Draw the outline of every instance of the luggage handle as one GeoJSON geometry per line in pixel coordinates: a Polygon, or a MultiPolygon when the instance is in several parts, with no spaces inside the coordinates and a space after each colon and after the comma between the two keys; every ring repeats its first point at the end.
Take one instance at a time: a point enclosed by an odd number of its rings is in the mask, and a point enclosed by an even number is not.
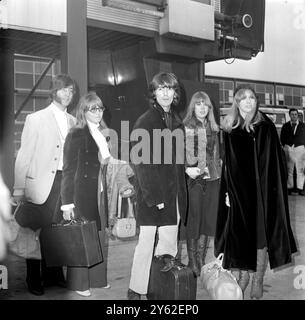
{"type": "Polygon", "coordinates": [[[79,217],[81,218],[76,218],[75,220],[75,218],[68,221],[69,220],[64,220],[64,219],[59,223],[53,223],[52,226],[66,226],[78,224],[86,224],[90,222],[90,221],[83,217],[79,217]]]}
{"type": "MultiPolygon", "coordinates": [[[[126,197],[128,204],[128,216],[125,218],[134,218],[133,209],[133,207],[129,196],[127,199],[126,197]]],[[[119,193],[118,198],[118,213],[117,218],[120,219],[121,217],[122,198],[122,197],[119,193]]]]}

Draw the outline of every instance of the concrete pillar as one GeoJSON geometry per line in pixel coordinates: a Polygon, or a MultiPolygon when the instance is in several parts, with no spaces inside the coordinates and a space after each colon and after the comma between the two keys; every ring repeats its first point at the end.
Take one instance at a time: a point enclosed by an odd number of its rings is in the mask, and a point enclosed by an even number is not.
{"type": "Polygon", "coordinates": [[[87,41],[87,1],[81,0],[67,0],[67,34],[62,37],[62,71],[69,74],[77,83],[79,88],[79,94],[82,95],[88,91],[88,74],[87,41]]]}

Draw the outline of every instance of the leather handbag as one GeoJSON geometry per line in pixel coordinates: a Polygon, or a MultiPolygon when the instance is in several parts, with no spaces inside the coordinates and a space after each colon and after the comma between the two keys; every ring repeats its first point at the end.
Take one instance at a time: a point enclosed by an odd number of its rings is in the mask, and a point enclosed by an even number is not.
{"type": "Polygon", "coordinates": [[[241,289],[238,284],[236,279],[231,271],[227,270],[222,267],[223,254],[220,254],[217,259],[203,266],[201,270],[200,280],[201,280],[203,287],[208,291],[209,295],[212,300],[243,300],[243,294],[241,289]]]}
{"type": "Polygon", "coordinates": [[[41,235],[40,235],[42,250],[44,258],[48,267],[55,266],[87,267],[94,265],[103,261],[102,250],[95,221],[79,220],[73,220],[67,223],[54,224],[41,230],[41,235]]]}
{"type": "Polygon", "coordinates": [[[17,222],[15,218],[15,213],[19,210],[19,205],[18,205],[13,215],[8,224],[10,231],[10,239],[8,243],[8,250],[13,254],[20,257],[27,259],[36,259],[41,260],[41,251],[39,237],[40,229],[36,231],[36,232],[29,228],[25,228],[20,226],[17,222]]]}
{"type": "Polygon", "coordinates": [[[133,204],[130,197],[126,198],[122,198],[120,194],[118,197],[118,215],[115,223],[112,229],[112,233],[115,237],[120,238],[127,238],[134,237],[136,234],[136,220],[134,216],[134,209],[133,204]]]}

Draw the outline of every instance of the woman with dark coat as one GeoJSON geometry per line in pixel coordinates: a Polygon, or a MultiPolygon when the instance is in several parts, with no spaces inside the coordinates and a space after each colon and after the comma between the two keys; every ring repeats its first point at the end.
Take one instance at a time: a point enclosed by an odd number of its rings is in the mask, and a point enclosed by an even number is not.
{"type": "Polygon", "coordinates": [[[179,100],[179,85],[176,76],[171,73],[158,73],[153,79],[150,85],[151,103],[150,108],[136,121],[132,135],[138,138],[133,140],[132,157],[132,162],[135,175],[137,202],[137,223],[140,227],[139,239],[135,250],[128,293],[128,300],[139,300],[142,294],[147,293],[151,263],[153,255],[159,255],[168,254],[176,257],[177,251],[177,236],[180,217],[184,222],[186,210],[186,186],[184,168],[184,131],[182,122],[174,110],[179,100]],[[155,237],[158,230],[158,242],[154,252],[155,237]],[[159,140],[157,135],[164,132],[164,139],[159,140]],[[172,138],[175,134],[176,139],[172,138]],[[140,154],[139,158],[135,157],[140,154]]]}
{"type": "Polygon", "coordinates": [[[214,237],[216,228],[216,224],[218,205],[219,181],[221,170],[221,166],[219,156],[219,147],[218,136],[219,128],[215,121],[213,106],[208,95],[204,92],[200,91],[194,93],[189,104],[184,121],[186,133],[186,168],[188,192],[188,209],[186,227],[181,223],[180,230],[180,240],[186,240],[189,264],[195,275],[199,276],[201,268],[205,263],[205,258],[208,247],[209,237],[214,237]]]}
{"type": "Polygon", "coordinates": [[[267,265],[267,252],[269,257],[270,269],[276,268],[291,262],[291,255],[297,250],[290,223],[285,170],[285,160],[282,153],[278,135],[274,124],[266,115],[258,111],[259,106],[254,89],[247,85],[243,85],[236,88],[231,113],[226,116],[223,123],[225,155],[221,182],[220,197],[215,242],[215,256],[224,253],[223,267],[227,269],[236,268],[240,270],[239,277],[239,284],[244,293],[249,281],[249,270],[254,271],[250,296],[257,299],[263,297],[263,279],[267,265]]]}
{"type": "Polygon", "coordinates": [[[72,290],[83,296],[90,296],[90,288],[99,287],[108,288],[107,279],[105,245],[105,232],[106,222],[105,209],[100,201],[103,189],[103,185],[101,177],[101,161],[106,162],[110,155],[106,139],[99,128],[105,125],[102,119],[104,109],[102,101],[94,92],[90,92],[81,98],[80,104],[77,113],[77,124],[68,134],[64,147],[63,172],[61,188],[62,208],[64,220],[69,220],[74,217],[75,218],[83,217],[90,221],[95,221],[98,229],[104,261],[91,267],[67,267],[67,287],[72,290]],[[101,215],[99,211],[100,206],[101,215]]]}

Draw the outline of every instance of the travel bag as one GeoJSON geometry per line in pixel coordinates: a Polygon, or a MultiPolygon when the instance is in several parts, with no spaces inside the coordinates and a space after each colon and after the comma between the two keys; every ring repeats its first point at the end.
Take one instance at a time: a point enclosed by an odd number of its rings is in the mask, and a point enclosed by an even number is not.
{"type": "Polygon", "coordinates": [[[175,258],[169,255],[153,256],[150,275],[147,298],[150,300],[196,300],[197,284],[197,280],[194,274],[190,268],[176,260],[175,258]]]}

